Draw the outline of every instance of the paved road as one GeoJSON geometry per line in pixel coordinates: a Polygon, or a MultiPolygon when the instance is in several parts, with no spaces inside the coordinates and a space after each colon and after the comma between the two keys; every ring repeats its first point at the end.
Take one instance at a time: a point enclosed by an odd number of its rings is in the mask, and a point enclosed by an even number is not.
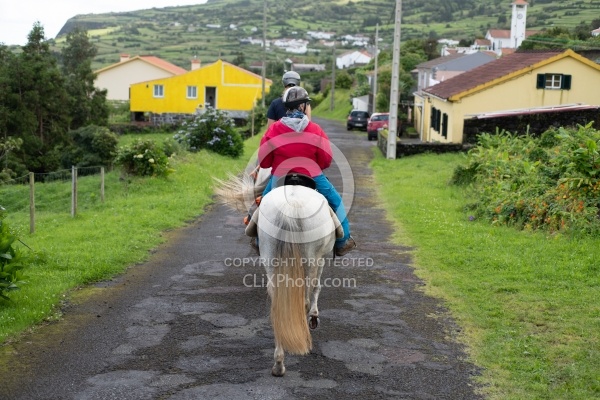
{"type": "MultiPolygon", "coordinates": [[[[287,375],[282,378],[271,377],[273,339],[268,320],[268,297],[261,281],[262,270],[253,264],[254,256],[243,233],[240,216],[220,206],[214,206],[195,223],[168,234],[168,242],[156,250],[148,262],[131,267],[125,275],[85,291],[66,307],[61,321],[44,326],[18,343],[1,348],[0,398],[13,400],[30,399],[82,400],[211,399],[478,399],[472,379],[479,369],[465,361],[464,349],[452,339],[458,329],[448,316],[442,303],[423,294],[419,289],[422,284],[411,270],[409,249],[390,244],[391,229],[378,205],[368,162],[372,159],[374,142],[368,142],[364,132],[346,132],[343,124],[317,119],[349,162],[355,184],[350,220],[359,248],[326,269],[322,278],[329,278],[332,286],[323,288],[320,299],[321,325],[313,334],[314,348],[308,356],[286,356],[287,375]],[[256,273],[258,287],[253,287],[254,279],[243,278],[256,273]],[[353,278],[356,286],[342,282],[342,278],[353,278]],[[235,264],[233,258],[242,258],[244,266],[235,264]]],[[[350,184],[340,176],[343,168],[332,168],[328,174],[336,186],[350,184]]]]}

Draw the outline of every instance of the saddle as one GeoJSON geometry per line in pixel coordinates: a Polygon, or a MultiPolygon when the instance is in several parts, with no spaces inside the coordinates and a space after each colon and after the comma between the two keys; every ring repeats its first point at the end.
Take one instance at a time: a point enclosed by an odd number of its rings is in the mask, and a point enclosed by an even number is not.
{"type": "Polygon", "coordinates": [[[316,183],[314,179],[310,176],[298,173],[291,173],[279,178],[276,182],[274,187],[278,187],[286,185],[298,185],[307,187],[311,189],[316,189],[316,183]]]}
{"type": "MultiPolygon", "coordinates": [[[[299,185],[304,186],[311,189],[316,190],[316,183],[313,178],[307,175],[298,173],[292,173],[279,178],[275,182],[274,188],[286,185],[299,185]]],[[[244,220],[244,224],[248,225],[256,209],[260,204],[262,196],[257,196],[255,201],[244,220]]]]}
{"type": "MultiPolygon", "coordinates": [[[[312,177],[298,173],[292,173],[279,178],[275,183],[274,187],[278,187],[286,185],[300,185],[316,190],[316,183],[312,177]]],[[[245,231],[246,235],[252,237],[257,237],[258,234],[257,229],[258,217],[259,213],[255,212],[261,202],[262,196],[256,198],[252,208],[244,219],[244,224],[247,225],[245,231]]],[[[339,220],[334,211],[330,208],[331,215],[334,220],[336,228],[336,237],[343,237],[344,233],[339,220]]]]}

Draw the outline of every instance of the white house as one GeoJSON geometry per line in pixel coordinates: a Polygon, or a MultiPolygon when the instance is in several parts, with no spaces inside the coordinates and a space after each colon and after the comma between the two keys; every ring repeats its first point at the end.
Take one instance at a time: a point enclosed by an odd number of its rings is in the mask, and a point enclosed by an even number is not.
{"type": "Polygon", "coordinates": [[[347,68],[353,66],[362,65],[366,65],[371,61],[372,57],[367,51],[361,50],[363,51],[354,51],[348,52],[336,57],[336,68],[341,69],[347,68]]]}

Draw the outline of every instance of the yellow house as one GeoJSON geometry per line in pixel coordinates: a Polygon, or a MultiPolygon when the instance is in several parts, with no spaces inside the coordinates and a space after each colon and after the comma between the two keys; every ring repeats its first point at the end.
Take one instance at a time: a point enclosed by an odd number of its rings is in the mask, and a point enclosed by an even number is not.
{"type": "MultiPolygon", "coordinates": [[[[130,110],[133,114],[135,120],[143,120],[144,115],[190,115],[209,107],[229,112],[232,116],[244,115],[253,108],[255,103],[262,95],[262,77],[244,69],[224,61],[219,60],[211,64],[201,67],[199,66],[191,71],[181,75],[138,83],[130,85],[130,110]]],[[[272,81],[266,78],[265,83],[265,92],[269,91],[272,81]]]]}
{"type": "Polygon", "coordinates": [[[547,111],[551,109],[566,109],[574,107],[600,106],[600,78],[600,65],[570,50],[562,51],[550,51],[520,52],[510,54],[423,90],[423,96],[415,99],[415,126],[423,142],[456,143],[463,143],[464,138],[463,130],[466,119],[481,118],[492,115],[515,115],[547,111]]]}

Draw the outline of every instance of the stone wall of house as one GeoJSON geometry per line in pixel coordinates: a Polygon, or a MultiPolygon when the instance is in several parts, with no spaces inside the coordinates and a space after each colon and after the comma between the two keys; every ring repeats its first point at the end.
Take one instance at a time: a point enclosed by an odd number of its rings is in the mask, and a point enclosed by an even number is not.
{"type": "Polygon", "coordinates": [[[567,111],[562,111],[542,113],[479,119],[473,119],[465,120],[463,132],[463,142],[473,144],[477,142],[477,136],[482,133],[495,133],[502,130],[514,134],[527,134],[538,135],[554,127],[567,127],[581,125],[585,125],[590,122],[594,122],[595,129],[600,129],[600,107],[594,109],[567,111]]]}

